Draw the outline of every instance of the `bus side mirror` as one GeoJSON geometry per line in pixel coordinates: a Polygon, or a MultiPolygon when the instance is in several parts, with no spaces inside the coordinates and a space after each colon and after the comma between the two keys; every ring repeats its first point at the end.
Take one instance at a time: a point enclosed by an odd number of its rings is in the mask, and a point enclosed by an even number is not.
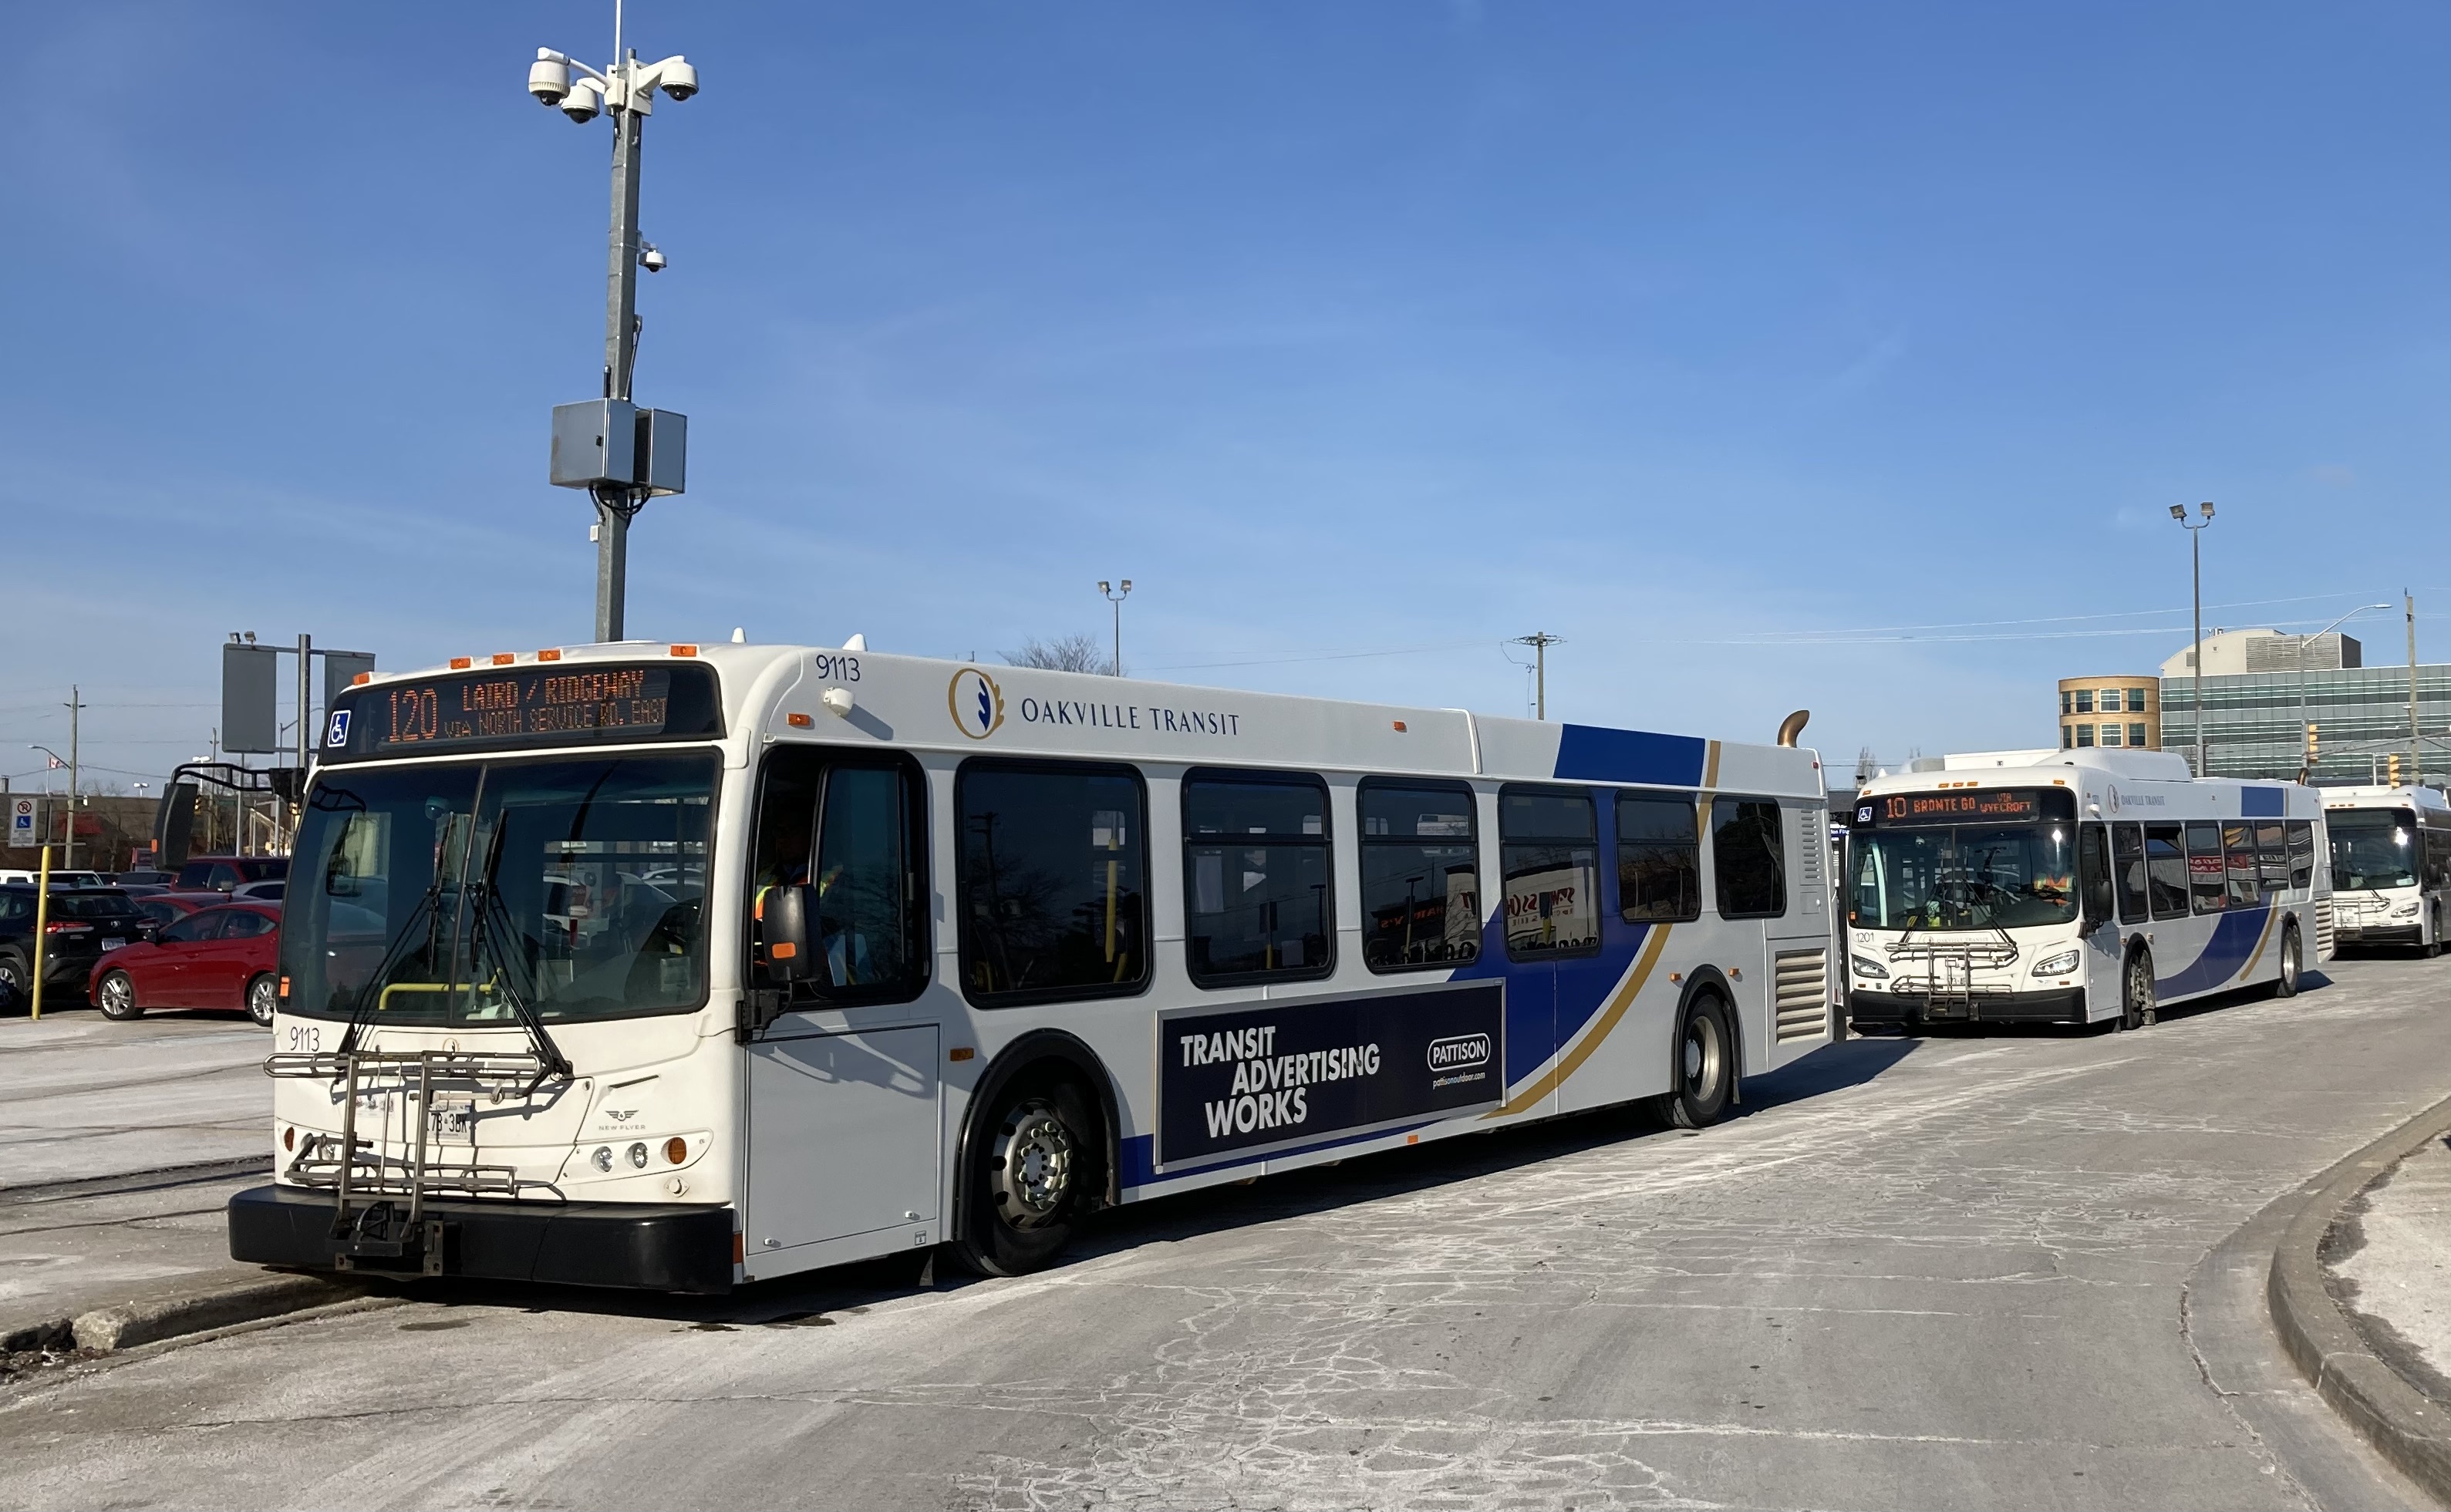
{"type": "Polygon", "coordinates": [[[769,893],[763,904],[761,932],[770,978],[778,982],[801,981],[813,974],[808,920],[811,889],[804,886],[777,886],[769,893]]]}
{"type": "Polygon", "coordinates": [[[199,788],[194,782],[173,781],[165,789],[157,810],[155,831],[156,867],[175,873],[183,866],[190,852],[193,819],[199,788]]]}

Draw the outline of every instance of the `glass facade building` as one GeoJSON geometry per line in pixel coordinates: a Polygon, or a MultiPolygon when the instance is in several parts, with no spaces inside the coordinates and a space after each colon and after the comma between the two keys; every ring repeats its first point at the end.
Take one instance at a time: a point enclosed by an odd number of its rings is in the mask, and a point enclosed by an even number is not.
{"type": "MultiPolygon", "coordinates": [[[[2386,780],[2389,755],[2399,753],[2401,782],[2451,783],[2451,663],[2418,668],[2418,705],[2423,769],[2422,778],[2410,770],[2409,669],[2405,666],[2310,669],[2304,674],[2304,722],[2317,727],[2318,762],[2312,779],[2319,784],[2363,784],[2386,780]]],[[[2238,778],[2294,779],[2304,758],[2300,675],[2290,671],[2206,676],[2203,680],[2207,775],[2238,778]]],[[[2190,676],[2170,676],[2160,682],[2161,736],[2166,747],[2193,760],[2196,733],[2195,682],[2190,676]]]]}

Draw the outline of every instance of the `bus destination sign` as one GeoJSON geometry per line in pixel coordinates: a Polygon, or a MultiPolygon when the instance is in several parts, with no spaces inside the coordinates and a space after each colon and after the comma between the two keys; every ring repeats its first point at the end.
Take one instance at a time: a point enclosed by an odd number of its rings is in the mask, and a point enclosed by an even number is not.
{"type": "Polygon", "coordinates": [[[325,731],[325,760],[404,755],[431,750],[515,746],[543,746],[715,736],[721,730],[712,669],[694,666],[539,665],[394,682],[354,689],[338,700],[325,731]]]}
{"type": "Polygon", "coordinates": [[[2066,818],[2068,794],[2063,791],[2037,789],[1955,790],[1878,795],[1858,803],[1855,824],[1890,826],[1941,825],[1997,823],[2028,823],[2053,817],[2066,818]]]}

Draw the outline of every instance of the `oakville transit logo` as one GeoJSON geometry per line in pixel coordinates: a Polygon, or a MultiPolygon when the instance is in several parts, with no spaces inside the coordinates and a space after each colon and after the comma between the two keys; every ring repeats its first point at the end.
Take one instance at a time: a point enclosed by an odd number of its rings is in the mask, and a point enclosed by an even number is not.
{"type": "Polygon", "coordinates": [[[998,685],[979,669],[966,668],[954,674],[949,686],[949,710],[957,728],[970,739],[985,740],[1003,725],[1006,715],[1004,697],[998,685]]]}

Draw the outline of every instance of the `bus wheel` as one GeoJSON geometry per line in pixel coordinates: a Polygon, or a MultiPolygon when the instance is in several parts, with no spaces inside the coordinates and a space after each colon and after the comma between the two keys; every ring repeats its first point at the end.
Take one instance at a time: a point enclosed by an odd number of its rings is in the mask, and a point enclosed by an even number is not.
{"type": "Polygon", "coordinates": [[[2132,952],[2123,975],[2122,1016],[2118,1024],[2122,1031],[2151,1026],[2157,1022],[2154,975],[2149,951],[2140,947],[2132,952]]]}
{"type": "Polygon", "coordinates": [[[1735,1044],[1727,1010],[1716,996],[1706,995],[1697,998],[1681,1022],[1675,1049],[1677,1089],[1660,1098],[1657,1105],[1664,1121],[1681,1129],[1698,1129],[1718,1121],[1732,1097],[1735,1074],[1735,1044]]]}
{"type": "Polygon", "coordinates": [[[956,1252],[966,1265],[984,1276],[1012,1276],[1044,1269],[1058,1257],[1069,1242],[1076,1219],[1086,1211],[1098,1162],[1087,1100],[1071,1082],[1025,1077],[1002,1095],[990,1121],[981,1127],[990,1133],[970,1174],[968,1232],[955,1242],[956,1252]]]}
{"type": "Polygon", "coordinates": [[[97,985],[93,1003],[104,1018],[115,1020],[128,1020],[140,1017],[143,1011],[136,1001],[130,978],[124,970],[113,970],[106,975],[97,985]]]}
{"type": "Polygon", "coordinates": [[[2275,996],[2284,998],[2296,996],[2299,990],[2303,964],[2303,956],[2299,932],[2294,921],[2285,924],[2279,964],[2279,972],[2274,990],[2275,996]]]}

